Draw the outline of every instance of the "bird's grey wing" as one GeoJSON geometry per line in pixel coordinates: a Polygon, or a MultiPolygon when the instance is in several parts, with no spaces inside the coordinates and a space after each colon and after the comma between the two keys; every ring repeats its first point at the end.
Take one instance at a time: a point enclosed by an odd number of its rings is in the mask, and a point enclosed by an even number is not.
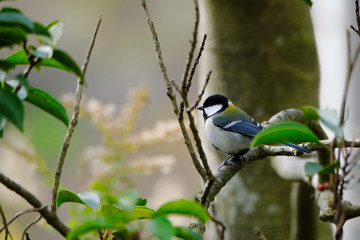
{"type": "Polygon", "coordinates": [[[245,135],[250,137],[254,137],[257,133],[264,129],[264,127],[253,119],[251,118],[250,118],[246,120],[232,121],[214,121],[214,125],[223,129],[224,130],[233,132],[245,135]]]}

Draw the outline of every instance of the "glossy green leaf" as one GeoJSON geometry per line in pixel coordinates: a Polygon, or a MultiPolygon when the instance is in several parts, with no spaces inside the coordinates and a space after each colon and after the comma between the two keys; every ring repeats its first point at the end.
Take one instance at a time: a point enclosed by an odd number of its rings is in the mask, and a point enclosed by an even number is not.
{"type": "Polygon", "coordinates": [[[20,27],[16,26],[14,26],[0,25],[0,47],[9,46],[10,46],[22,43],[26,38],[26,33],[24,29],[20,27]]]}
{"type": "MultiPolygon", "coordinates": [[[[19,9],[10,7],[3,7],[0,11],[0,13],[10,12],[21,13],[22,13],[19,9]]],[[[3,0],[5,1],[7,0],[3,0]]]]}
{"type": "Polygon", "coordinates": [[[58,192],[57,201],[57,205],[58,209],[63,203],[69,202],[78,203],[91,207],[95,212],[100,202],[100,200],[98,196],[94,193],[89,192],[76,194],[70,191],[66,190],[62,190],[58,192]]]}
{"type": "Polygon", "coordinates": [[[313,3],[312,0],[302,0],[310,7],[312,7],[313,3]]]}
{"type": "Polygon", "coordinates": [[[65,52],[61,50],[57,49],[55,49],[53,53],[53,55],[52,59],[56,60],[57,61],[67,68],[71,70],[74,74],[81,78],[81,81],[84,82],[84,77],[80,68],[74,60],[65,52]]]}
{"type": "Polygon", "coordinates": [[[2,88],[0,85],[0,112],[6,119],[12,123],[21,131],[23,131],[24,113],[24,108],[22,103],[15,93],[12,93],[10,89],[8,88],[2,88]]]}
{"type": "Polygon", "coordinates": [[[28,90],[28,94],[24,101],[26,101],[33,104],[61,121],[62,122],[67,126],[69,125],[69,119],[66,112],[65,108],[54,98],[49,94],[39,89],[33,87],[29,87],[28,90]]]}
{"type": "Polygon", "coordinates": [[[50,38],[51,38],[51,35],[46,27],[41,24],[37,22],[34,22],[34,33],[39,36],[44,36],[50,38]]]}
{"type": "Polygon", "coordinates": [[[309,128],[302,124],[295,122],[282,122],[272,125],[258,133],[255,137],[252,142],[252,147],[262,144],[271,144],[286,143],[290,142],[293,143],[312,142],[317,143],[320,141],[317,137],[309,128]]]}
{"type": "MultiPolygon", "coordinates": [[[[19,50],[5,59],[5,63],[13,65],[25,65],[29,64],[29,62],[26,54],[24,50],[19,50]]],[[[64,70],[68,72],[71,72],[71,70],[56,60],[52,58],[50,59],[43,59],[42,64],[43,66],[57,68],[64,70]]]]}
{"type": "Polygon", "coordinates": [[[100,203],[100,199],[98,195],[92,192],[82,192],[77,194],[79,197],[84,203],[95,211],[98,207],[100,203]]]}
{"type": "Polygon", "coordinates": [[[306,176],[312,177],[313,176],[319,172],[319,171],[323,169],[323,166],[320,164],[316,162],[306,162],[304,168],[306,176]]]}
{"type": "Polygon", "coordinates": [[[159,217],[154,218],[153,220],[148,223],[147,222],[146,228],[155,236],[161,240],[171,240],[175,233],[174,227],[172,225],[169,220],[164,217],[159,216],[159,217]]]}
{"type": "Polygon", "coordinates": [[[111,218],[105,219],[100,218],[98,219],[88,220],[83,222],[78,226],[76,227],[68,234],[67,239],[69,240],[73,240],[84,234],[102,229],[124,229],[125,227],[122,216],[112,216],[111,218]]]}
{"type": "Polygon", "coordinates": [[[210,218],[208,213],[206,209],[200,204],[198,202],[182,199],[180,199],[163,204],[154,214],[153,217],[154,217],[171,214],[179,214],[184,215],[193,216],[199,219],[200,221],[205,222],[210,218]]]}
{"type": "Polygon", "coordinates": [[[314,106],[306,105],[308,106],[304,106],[303,105],[302,110],[304,114],[304,116],[307,121],[316,120],[320,120],[320,116],[319,116],[317,108],[313,107],[314,106]]]}
{"type": "Polygon", "coordinates": [[[189,228],[185,227],[175,227],[175,236],[181,239],[190,240],[201,240],[203,239],[201,235],[189,228]]]}
{"type": "Polygon", "coordinates": [[[63,203],[67,202],[71,202],[78,203],[86,205],[81,199],[78,195],[70,191],[66,190],[60,190],[57,196],[57,200],[56,202],[58,209],[63,203]]]}
{"type": "Polygon", "coordinates": [[[1,25],[6,24],[12,24],[16,26],[20,26],[27,30],[27,31],[32,32],[34,28],[34,25],[32,21],[21,13],[19,12],[12,12],[9,11],[5,12],[1,12],[0,15],[0,23],[1,25]]]}

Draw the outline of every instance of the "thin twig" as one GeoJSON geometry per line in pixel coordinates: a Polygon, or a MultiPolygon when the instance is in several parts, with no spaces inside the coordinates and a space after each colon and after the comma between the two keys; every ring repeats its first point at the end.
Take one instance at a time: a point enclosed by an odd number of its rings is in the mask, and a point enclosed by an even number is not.
{"type": "Polygon", "coordinates": [[[194,64],[191,70],[190,75],[188,79],[186,84],[186,88],[182,88],[188,92],[191,86],[193,77],[194,77],[195,71],[199,62],[200,59],[203,51],[204,51],[205,44],[206,42],[207,36],[206,33],[203,37],[202,43],[198,53],[198,55],[194,62],[194,64]]]}
{"type": "Polygon", "coordinates": [[[349,87],[351,78],[353,71],[353,69],[359,56],[360,52],[360,43],[358,46],[352,59],[351,57],[350,38],[350,33],[351,32],[347,31],[347,42],[348,52],[347,50],[348,58],[348,67],[346,79],[343,93],[342,98],[341,108],[340,113],[340,126],[344,124],[345,119],[345,115],[346,103],[348,92],[349,87]]]}
{"type": "MultiPolygon", "coordinates": [[[[4,225],[3,229],[5,229],[5,240],[9,239],[8,238],[9,235],[11,239],[12,238],[11,234],[8,228],[8,225],[5,214],[4,213],[1,204],[0,206],[0,214],[4,225]]],[[[1,230],[0,232],[1,234],[1,230]]]]}
{"type": "Polygon", "coordinates": [[[34,225],[41,220],[42,216],[40,215],[36,220],[28,224],[25,228],[21,239],[24,240],[24,239],[26,235],[28,239],[27,231],[34,225]]]}
{"type": "MultiPolygon", "coordinates": [[[[8,222],[7,221],[7,225],[9,225],[19,217],[25,214],[35,212],[39,212],[39,211],[44,209],[48,207],[46,205],[39,208],[37,208],[27,209],[22,211],[18,213],[8,222]]],[[[4,226],[1,230],[0,228],[0,234],[2,230],[3,232],[4,226]]]]}
{"type": "Polygon", "coordinates": [[[199,5],[198,0],[194,0],[195,12],[195,21],[193,33],[193,38],[191,42],[191,46],[190,50],[188,54],[186,65],[182,81],[182,87],[183,91],[187,88],[189,77],[188,78],[189,72],[191,67],[194,54],[197,43],[198,31],[199,24],[200,20],[200,16],[199,5]]]}
{"type": "Polygon", "coordinates": [[[190,109],[190,111],[193,111],[199,104],[200,103],[205,92],[205,90],[209,82],[212,71],[209,71],[205,80],[205,82],[202,89],[201,93],[199,94],[197,99],[193,106],[190,109]]]}
{"type": "MultiPolygon", "coordinates": [[[[167,96],[169,97],[172,104],[175,115],[178,117],[178,122],[184,138],[187,147],[192,159],[194,165],[196,169],[204,181],[206,181],[206,174],[200,162],[197,157],[192,144],[183,119],[182,112],[184,111],[180,111],[179,106],[177,102],[176,96],[173,90],[173,86],[170,80],[163,60],[162,55],[160,44],[156,30],[154,24],[152,20],[145,0],[142,0],[142,5],[144,9],[147,19],[148,25],[149,25],[155,47],[155,51],[157,52],[158,58],[158,62],[164,78],[167,88],[167,96]],[[181,116],[180,113],[181,112],[181,116]]],[[[188,104],[183,97],[183,103],[187,108],[188,104]]]]}
{"type": "Polygon", "coordinates": [[[357,25],[358,29],[357,29],[353,26],[350,27],[360,36],[360,20],[359,5],[359,0],[355,0],[355,10],[357,25]]]}
{"type": "Polygon", "coordinates": [[[39,212],[44,218],[50,226],[51,226],[55,229],[64,237],[66,237],[70,230],[58,217],[57,214],[51,211],[47,208],[43,208],[43,205],[39,199],[34,195],[26,189],[20,185],[9,178],[1,172],[0,173],[0,181],[4,186],[13,191],[20,196],[25,200],[32,206],[35,208],[39,208],[39,212]]]}
{"type": "MultiPolygon", "coordinates": [[[[61,177],[62,169],[70,142],[73,133],[77,124],[80,111],[80,104],[82,96],[82,91],[84,83],[79,77],[77,81],[76,97],[74,105],[74,110],[71,122],[67,132],[65,138],[60,154],[55,175],[55,179],[53,188],[52,193],[52,200],[51,211],[56,212],[56,199],[61,177]]],[[[89,49],[85,58],[85,61],[82,67],[82,71],[83,75],[85,75],[90,58],[95,42],[96,38],[100,25],[102,21],[102,16],[100,16],[96,25],[94,34],[93,35],[89,49]]]]}

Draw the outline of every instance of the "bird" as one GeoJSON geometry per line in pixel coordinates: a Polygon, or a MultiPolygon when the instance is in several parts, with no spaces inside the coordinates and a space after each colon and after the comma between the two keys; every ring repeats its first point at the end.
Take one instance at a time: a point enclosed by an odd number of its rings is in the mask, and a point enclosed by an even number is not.
{"type": "MultiPolygon", "coordinates": [[[[204,101],[203,106],[198,107],[197,109],[203,111],[203,115],[205,128],[205,132],[210,142],[214,148],[229,155],[231,155],[219,166],[219,170],[223,165],[234,164],[227,160],[229,160],[233,156],[239,156],[245,154],[250,149],[251,141],[258,133],[264,129],[264,127],[245,112],[236,106],[225,96],[219,94],[215,94],[210,96],[204,101]]],[[[308,149],[292,143],[284,143],[288,146],[305,153],[311,153],[308,149]]]]}

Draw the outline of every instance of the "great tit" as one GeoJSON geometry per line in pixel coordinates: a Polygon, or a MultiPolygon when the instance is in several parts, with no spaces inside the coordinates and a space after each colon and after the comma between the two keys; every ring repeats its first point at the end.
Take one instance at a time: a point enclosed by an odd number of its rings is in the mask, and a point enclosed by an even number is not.
{"type": "MultiPolygon", "coordinates": [[[[252,118],[245,112],[233,104],[229,99],[224,96],[219,94],[209,96],[204,102],[203,105],[197,108],[203,111],[203,115],[205,122],[205,132],[211,144],[217,149],[229,155],[242,155],[248,151],[252,140],[257,133],[258,133],[265,128],[252,118]]],[[[286,145],[306,153],[311,153],[308,149],[291,143],[286,143],[286,145]]],[[[225,160],[220,167],[227,164],[225,160]]]]}

